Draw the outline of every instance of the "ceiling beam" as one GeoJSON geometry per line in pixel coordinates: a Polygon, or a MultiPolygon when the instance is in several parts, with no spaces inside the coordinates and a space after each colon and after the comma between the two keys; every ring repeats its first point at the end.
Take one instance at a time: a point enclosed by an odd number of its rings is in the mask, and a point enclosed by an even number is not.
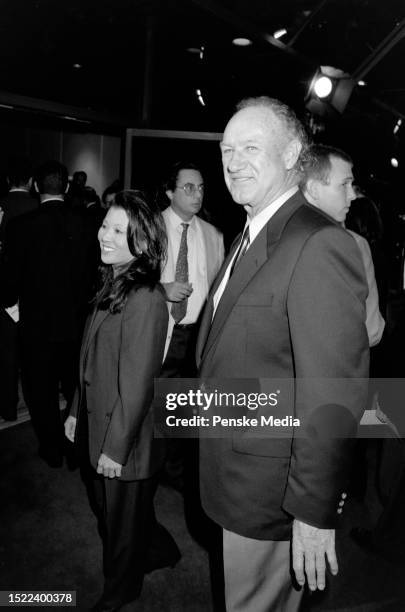
{"type": "Polygon", "coordinates": [[[312,10],[310,14],[304,21],[292,37],[292,38],[288,40],[287,44],[289,47],[293,46],[296,41],[301,34],[315,19],[321,11],[325,5],[330,1],[328,0],[321,0],[317,7],[313,10],[312,10]]]}
{"type": "Polygon", "coordinates": [[[62,119],[69,120],[84,124],[101,124],[120,127],[125,127],[129,125],[133,122],[133,117],[128,117],[112,113],[105,113],[89,110],[89,109],[66,105],[53,101],[35,98],[0,90],[0,108],[21,111],[32,112],[49,116],[53,116],[62,119]]]}
{"type": "Polygon", "coordinates": [[[273,36],[260,30],[257,25],[238,15],[234,12],[220,6],[214,0],[192,0],[192,3],[207,12],[211,13],[218,19],[226,23],[236,29],[240,31],[240,35],[245,34],[258,41],[266,43],[289,55],[304,64],[314,67],[314,62],[300,54],[291,47],[277,39],[273,36]]]}
{"type": "Polygon", "coordinates": [[[405,34],[405,18],[402,21],[398,23],[394,29],[390,32],[364,61],[358,67],[353,73],[352,76],[356,81],[363,79],[389,52],[394,46],[404,38],[405,34]]]}

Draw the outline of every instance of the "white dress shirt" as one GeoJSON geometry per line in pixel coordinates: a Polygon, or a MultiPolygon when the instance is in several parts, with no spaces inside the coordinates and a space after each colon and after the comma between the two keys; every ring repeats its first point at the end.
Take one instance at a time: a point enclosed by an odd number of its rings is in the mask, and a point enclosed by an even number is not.
{"type": "MultiPolygon", "coordinates": [[[[249,226],[249,248],[262,229],[283,204],[298,191],[298,187],[294,186],[280,196],[255,216],[251,219],[248,218],[244,227],[249,226]]],[[[236,249],[234,255],[229,263],[229,264],[221,282],[213,298],[213,303],[214,307],[213,312],[213,317],[214,317],[218,304],[222,296],[229,279],[229,276],[233,261],[237,255],[238,249],[236,249]]]]}
{"type": "MultiPolygon", "coordinates": [[[[187,306],[187,311],[185,317],[181,320],[180,324],[192,324],[196,322],[198,318],[208,293],[207,261],[204,238],[202,231],[195,216],[188,223],[187,237],[189,282],[192,286],[193,290],[188,299],[187,306]]],[[[161,283],[169,283],[175,280],[176,265],[180,244],[184,221],[169,207],[166,220],[167,233],[168,239],[168,248],[167,261],[161,275],[161,283]]]]}

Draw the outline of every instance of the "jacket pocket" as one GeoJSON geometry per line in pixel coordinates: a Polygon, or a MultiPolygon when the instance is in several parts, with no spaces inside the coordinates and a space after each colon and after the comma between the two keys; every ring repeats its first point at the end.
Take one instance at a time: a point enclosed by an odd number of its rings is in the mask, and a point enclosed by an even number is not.
{"type": "Polygon", "coordinates": [[[232,450],[237,453],[262,457],[290,457],[291,451],[292,438],[288,437],[282,437],[284,438],[265,436],[267,437],[254,437],[247,432],[242,434],[234,434],[232,441],[232,450]]]}

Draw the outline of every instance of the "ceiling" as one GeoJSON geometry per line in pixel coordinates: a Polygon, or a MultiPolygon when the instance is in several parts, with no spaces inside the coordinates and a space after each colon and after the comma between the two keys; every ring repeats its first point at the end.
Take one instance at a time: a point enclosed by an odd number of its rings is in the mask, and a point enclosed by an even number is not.
{"type": "Polygon", "coordinates": [[[18,108],[30,103],[22,96],[50,101],[55,104],[42,107],[57,110],[57,103],[66,107],[81,107],[83,115],[102,117],[104,122],[123,126],[189,130],[221,131],[235,103],[244,95],[266,94],[282,99],[290,104],[303,116],[308,85],[318,65],[334,66],[367,82],[365,87],[356,86],[343,113],[348,131],[362,123],[364,135],[369,134],[370,125],[391,134],[397,119],[405,116],[405,0],[68,0],[3,0],[0,28],[0,56],[2,60],[0,103],[9,103],[18,108]],[[231,40],[236,36],[248,36],[254,43],[247,47],[234,47],[231,40]],[[272,35],[280,27],[287,28],[287,34],[277,41],[272,35]],[[201,53],[187,51],[204,47],[201,53]]]}

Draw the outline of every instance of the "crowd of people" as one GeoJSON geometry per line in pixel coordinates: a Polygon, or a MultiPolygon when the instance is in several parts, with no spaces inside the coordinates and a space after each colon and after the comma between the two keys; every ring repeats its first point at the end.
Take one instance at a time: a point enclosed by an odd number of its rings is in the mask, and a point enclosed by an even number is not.
{"type": "MultiPolygon", "coordinates": [[[[356,453],[356,432],[364,411],[378,403],[378,389],[369,390],[370,347],[383,343],[387,301],[380,264],[373,265],[378,239],[369,219],[379,214],[354,187],[353,162],[347,153],[330,146],[313,144],[292,110],[277,100],[261,97],[242,100],[226,126],[220,148],[225,182],[235,204],[246,211],[246,223],[225,257],[222,232],[201,218],[205,180],[202,170],[192,161],[179,161],[170,170],[163,188],[165,203],[155,203],[139,189],[124,190],[117,182],[106,190],[101,202],[84,172],[76,172],[69,187],[67,168],[55,160],[44,164],[32,175],[28,164],[9,174],[10,193],[2,203],[0,271],[0,321],[2,374],[2,418],[16,419],[18,374],[21,369],[22,388],[43,459],[57,469],[74,448],[99,525],[104,557],[104,588],[93,610],[112,611],[139,597],[145,572],[176,564],[181,555],[174,539],[155,518],[154,497],[160,479],[193,496],[193,506],[213,528],[211,535],[222,548],[226,609],[230,612],[298,611],[305,585],[312,591],[326,587],[326,566],[334,575],[339,571],[334,537],[349,494],[356,453]],[[154,379],[172,379],[175,390],[176,379],[259,381],[284,380],[293,383],[293,392],[282,398],[284,413],[296,419],[296,425],[286,427],[282,437],[249,434],[244,427],[224,436],[200,436],[200,441],[156,437],[154,418],[154,379]],[[68,401],[64,424],[59,407],[60,390],[68,401]]],[[[381,359],[372,358],[373,376],[379,376],[381,359]]],[[[266,419],[272,412],[267,405],[260,410],[266,419]]]]}

